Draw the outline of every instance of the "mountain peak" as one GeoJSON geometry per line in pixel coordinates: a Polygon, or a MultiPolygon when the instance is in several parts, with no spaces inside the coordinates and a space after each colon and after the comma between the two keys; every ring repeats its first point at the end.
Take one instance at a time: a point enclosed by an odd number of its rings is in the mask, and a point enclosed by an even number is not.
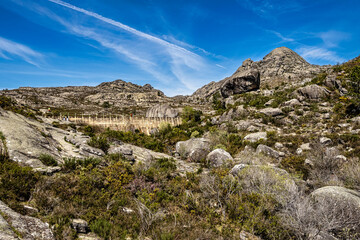
{"type": "Polygon", "coordinates": [[[273,61],[279,61],[284,64],[290,63],[295,64],[299,64],[310,65],[308,62],[295,52],[292,50],[286,47],[278,47],[265,56],[262,61],[264,62],[273,61]]]}

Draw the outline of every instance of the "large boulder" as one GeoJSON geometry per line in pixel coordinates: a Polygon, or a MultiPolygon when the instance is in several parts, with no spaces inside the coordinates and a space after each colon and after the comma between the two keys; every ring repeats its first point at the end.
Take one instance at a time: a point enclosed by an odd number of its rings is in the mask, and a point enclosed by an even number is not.
{"type": "Polygon", "coordinates": [[[315,84],[311,84],[313,85],[308,85],[304,87],[298,89],[294,91],[294,95],[300,100],[308,99],[311,100],[319,100],[326,97],[330,95],[330,91],[323,87],[322,87],[315,84]]]}
{"type": "Polygon", "coordinates": [[[282,115],[283,115],[283,113],[281,109],[277,108],[264,108],[266,109],[262,109],[261,108],[260,113],[262,113],[268,116],[275,117],[282,115]]]}
{"type": "Polygon", "coordinates": [[[276,167],[264,165],[255,165],[239,164],[234,166],[230,172],[231,175],[238,178],[239,183],[244,191],[251,192],[256,192],[264,194],[271,194],[279,201],[283,201],[293,193],[297,192],[297,187],[294,181],[291,177],[288,172],[282,169],[276,167]]]}
{"type": "Polygon", "coordinates": [[[313,192],[311,194],[315,199],[324,202],[321,200],[333,200],[334,202],[345,203],[348,207],[353,209],[355,211],[360,211],[360,192],[348,189],[343,187],[333,186],[328,186],[317,189],[313,192]]]}
{"type": "Polygon", "coordinates": [[[245,140],[252,142],[256,142],[262,139],[265,140],[267,140],[267,133],[265,132],[255,132],[257,133],[252,133],[245,136],[244,139],[245,140]]]}
{"type": "Polygon", "coordinates": [[[261,145],[260,143],[256,149],[256,153],[260,153],[277,159],[279,158],[281,154],[277,151],[272,148],[262,144],[261,145]]]}
{"type": "Polygon", "coordinates": [[[238,72],[225,81],[223,83],[220,88],[220,92],[222,96],[226,98],[230,96],[235,94],[239,94],[259,89],[260,85],[260,75],[259,71],[253,70],[245,70],[247,71],[238,72]]]}
{"type": "Polygon", "coordinates": [[[43,222],[36,218],[22,215],[14,211],[1,201],[0,202],[0,239],[8,240],[15,239],[41,240],[51,240],[55,239],[53,234],[48,224],[43,222]],[[16,237],[21,234],[21,238],[16,237]]]}
{"type": "Polygon", "coordinates": [[[191,158],[189,159],[196,162],[206,158],[207,154],[210,152],[211,148],[211,143],[209,139],[201,138],[193,138],[186,141],[181,141],[176,143],[176,152],[179,153],[182,158],[191,158]]]}
{"type": "Polygon", "coordinates": [[[146,117],[149,118],[166,118],[164,117],[173,118],[178,117],[179,113],[180,112],[166,104],[158,104],[148,109],[146,113],[146,117]]]}
{"type": "Polygon", "coordinates": [[[226,151],[222,149],[215,149],[207,155],[206,160],[210,167],[219,167],[229,162],[233,161],[233,159],[231,155],[226,151]]]}

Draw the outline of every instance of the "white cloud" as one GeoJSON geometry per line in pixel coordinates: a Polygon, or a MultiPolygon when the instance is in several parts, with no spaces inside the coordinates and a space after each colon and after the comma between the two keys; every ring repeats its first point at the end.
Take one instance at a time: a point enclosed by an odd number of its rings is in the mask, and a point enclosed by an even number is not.
{"type": "Polygon", "coordinates": [[[270,30],[266,30],[271,33],[272,33],[278,37],[283,41],[281,42],[294,42],[295,40],[296,39],[286,37],[284,36],[280,33],[276,31],[270,30]]]}
{"type": "Polygon", "coordinates": [[[324,43],[326,47],[331,48],[338,47],[339,43],[350,38],[350,34],[342,32],[331,30],[330,31],[324,32],[318,34],[318,37],[320,37],[324,43]]]}
{"type": "Polygon", "coordinates": [[[122,31],[120,34],[100,28],[89,28],[72,22],[71,24],[53,13],[44,11],[42,13],[55,20],[67,28],[70,33],[79,36],[93,40],[97,42],[102,46],[126,57],[128,61],[133,63],[143,70],[149,73],[163,83],[170,85],[175,83],[174,81],[180,82],[187,88],[186,92],[190,93],[200,87],[209,80],[206,70],[212,68],[211,64],[206,63],[206,59],[197,54],[186,49],[187,48],[199,51],[206,55],[210,54],[205,50],[171,38],[171,42],[166,41],[135,29],[119,22],[102,16],[59,0],[47,0],[49,1],[97,19],[104,23],[109,24],[118,28],[122,31]]]}
{"type": "Polygon", "coordinates": [[[302,47],[297,49],[296,51],[304,58],[308,60],[324,60],[333,63],[341,63],[345,61],[346,60],[338,56],[337,55],[336,53],[325,48],[317,47],[305,46],[307,47],[302,47]]]}
{"type": "Polygon", "coordinates": [[[60,0],[47,0],[49,1],[68,8],[73,10],[95,18],[99,20],[117,27],[122,29],[133,34],[146,39],[170,48],[195,56],[196,54],[193,53],[183,48],[151,35],[137,30],[127,25],[123,24],[119,22],[103,16],[99,14],[83,9],[62,1],[60,0]]]}
{"type": "Polygon", "coordinates": [[[41,57],[42,59],[42,54],[39,53],[24,45],[4,38],[0,37],[0,57],[9,60],[13,57],[18,57],[29,63],[38,67],[39,67],[38,61],[41,57]]]}

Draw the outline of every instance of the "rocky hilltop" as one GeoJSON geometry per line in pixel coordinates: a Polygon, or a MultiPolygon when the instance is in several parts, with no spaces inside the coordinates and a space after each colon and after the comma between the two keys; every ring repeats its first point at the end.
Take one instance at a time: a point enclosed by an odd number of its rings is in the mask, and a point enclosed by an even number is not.
{"type": "Polygon", "coordinates": [[[261,82],[261,87],[266,87],[264,86],[273,87],[279,85],[284,82],[292,84],[301,81],[310,80],[319,73],[327,70],[331,66],[324,66],[312,65],[296,53],[290,49],[285,47],[280,47],[275,49],[268,54],[261,60],[257,62],[252,61],[250,58],[245,60],[232,76],[226,78],[218,82],[212,82],[197,90],[192,96],[194,98],[206,98],[218,92],[224,97],[227,97],[231,95],[259,89],[261,82]],[[233,89],[233,91],[229,93],[228,89],[233,89]]]}
{"type": "Polygon", "coordinates": [[[53,87],[34,88],[30,87],[23,87],[13,90],[3,90],[0,94],[6,95],[15,99],[21,104],[27,105],[37,109],[50,107],[55,108],[77,109],[90,112],[98,112],[105,108],[114,107],[120,110],[125,108],[136,107],[140,106],[146,108],[156,103],[169,102],[170,100],[160,90],[154,89],[149,83],[142,86],[120,80],[116,80],[111,82],[105,82],[95,87],[83,86],[53,87]]]}

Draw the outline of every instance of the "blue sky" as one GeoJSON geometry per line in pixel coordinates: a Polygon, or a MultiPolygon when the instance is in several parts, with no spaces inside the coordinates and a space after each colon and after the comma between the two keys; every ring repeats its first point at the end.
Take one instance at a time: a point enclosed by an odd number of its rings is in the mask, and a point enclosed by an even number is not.
{"type": "Polygon", "coordinates": [[[282,46],[291,48],[313,64],[334,64],[343,62],[360,55],[360,31],[358,14],[360,10],[360,1],[356,0],[271,0],[186,0],[180,1],[152,0],[0,0],[0,89],[11,89],[23,86],[43,87],[48,86],[76,86],[87,85],[94,86],[106,81],[120,79],[142,85],[149,83],[169,96],[180,94],[190,94],[198,88],[212,81],[217,81],[232,74],[246,58],[259,60],[273,49],[282,46]]]}

